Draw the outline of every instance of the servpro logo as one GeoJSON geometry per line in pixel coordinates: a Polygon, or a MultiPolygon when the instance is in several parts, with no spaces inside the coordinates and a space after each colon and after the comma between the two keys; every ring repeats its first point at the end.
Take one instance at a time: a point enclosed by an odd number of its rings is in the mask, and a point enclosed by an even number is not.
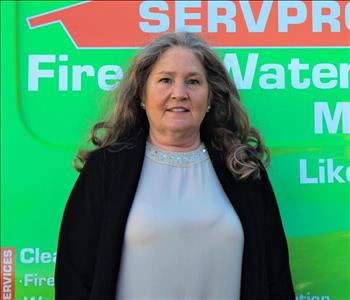
{"type": "Polygon", "coordinates": [[[263,47],[290,46],[292,40],[294,46],[349,46],[350,12],[350,1],[257,1],[237,0],[235,1],[88,1],[28,18],[29,25],[32,29],[58,22],[62,25],[77,48],[123,48],[142,47],[150,40],[162,33],[169,31],[179,31],[183,30],[200,33],[214,47],[263,47]]]}

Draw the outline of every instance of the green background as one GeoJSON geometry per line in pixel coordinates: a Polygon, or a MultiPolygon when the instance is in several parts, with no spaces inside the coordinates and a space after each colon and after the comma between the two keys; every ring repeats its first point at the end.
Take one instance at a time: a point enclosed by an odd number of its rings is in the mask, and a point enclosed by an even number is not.
{"type": "MultiPolygon", "coordinates": [[[[72,161],[79,147],[86,139],[91,126],[101,114],[108,100],[107,93],[99,89],[96,77],[83,79],[82,91],[59,92],[56,80],[42,80],[38,92],[28,91],[28,55],[33,54],[69,54],[68,65],[90,64],[96,68],[109,64],[120,65],[124,72],[129,61],[138,50],[128,49],[121,50],[111,49],[76,49],[59,23],[30,30],[25,18],[72,4],[79,1],[1,1],[1,247],[16,247],[16,300],[32,296],[53,299],[53,287],[44,286],[23,286],[23,275],[30,273],[45,277],[53,276],[54,263],[23,264],[20,260],[20,251],[24,248],[40,248],[41,252],[55,253],[59,227],[65,203],[78,174],[72,167],[72,161]]],[[[314,101],[328,102],[332,113],[337,102],[349,101],[349,91],[340,87],[324,90],[312,86],[305,90],[293,89],[290,84],[290,75],[286,73],[286,88],[281,90],[264,90],[260,88],[257,76],[251,89],[241,90],[242,100],[250,115],[253,125],[259,128],[272,154],[272,162],[269,173],[278,201],[289,245],[293,279],[297,295],[327,296],[331,299],[350,299],[350,275],[349,202],[350,196],[349,183],[319,184],[302,185],[299,181],[299,159],[308,159],[310,175],[317,175],[318,158],[333,158],[335,164],[350,166],[349,136],[341,133],[316,135],[314,131],[314,101]]],[[[222,60],[227,53],[236,53],[243,71],[249,53],[259,53],[258,67],[267,63],[278,63],[286,68],[291,58],[298,58],[311,67],[319,63],[350,63],[349,48],[292,48],[216,49],[222,60]]]]}

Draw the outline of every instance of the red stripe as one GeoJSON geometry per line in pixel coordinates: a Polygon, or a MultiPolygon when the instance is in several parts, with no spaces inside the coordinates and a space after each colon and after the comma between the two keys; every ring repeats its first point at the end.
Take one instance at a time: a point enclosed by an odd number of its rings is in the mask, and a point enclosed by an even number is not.
{"type": "Polygon", "coordinates": [[[11,300],[15,299],[15,248],[1,248],[1,277],[0,292],[1,290],[0,299],[3,300],[11,300]]]}
{"type": "MultiPolygon", "coordinates": [[[[187,19],[183,22],[187,25],[201,25],[202,36],[213,46],[222,47],[230,47],[245,46],[249,47],[260,46],[346,46],[350,46],[349,31],[345,23],[345,9],[350,1],[333,1],[340,11],[340,16],[336,18],[336,23],[340,23],[340,32],[331,32],[329,24],[325,23],[322,27],[322,32],[314,32],[313,23],[317,17],[313,15],[317,12],[316,7],[317,1],[295,1],[303,6],[306,13],[306,20],[300,24],[290,24],[287,32],[279,32],[279,26],[285,19],[279,12],[283,1],[273,1],[268,16],[264,32],[249,32],[248,25],[239,1],[231,1],[230,7],[235,6],[235,20],[236,32],[227,32],[226,24],[219,24],[217,32],[208,32],[208,1],[201,1],[201,8],[193,7],[186,8],[185,13],[199,13],[199,19],[187,19]]],[[[32,28],[58,21],[62,23],[76,45],[81,48],[132,47],[142,47],[161,33],[144,33],[140,27],[140,22],[148,22],[152,25],[160,24],[158,20],[143,19],[140,14],[140,5],[145,1],[92,1],[68,7],[52,12],[29,18],[29,22],[32,28]]],[[[155,7],[151,8],[150,12],[161,14],[169,21],[168,31],[174,31],[175,27],[181,20],[181,15],[177,14],[175,8],[181,1],[164,1],[168,7],[164,12],[155,7]]],[[[259,17],[263,1],[248,1],[255,20],[259,17]]],[[[287,10],[288,16],[294,16],[297,11],[294,7],[287,10]]],[[[223,8],[217,8],[218,15],[226,14],[227,10],[223,8]]],[[[330,13],[330,9],[323,9],[321,14],[326,15],[330,13]]]]}

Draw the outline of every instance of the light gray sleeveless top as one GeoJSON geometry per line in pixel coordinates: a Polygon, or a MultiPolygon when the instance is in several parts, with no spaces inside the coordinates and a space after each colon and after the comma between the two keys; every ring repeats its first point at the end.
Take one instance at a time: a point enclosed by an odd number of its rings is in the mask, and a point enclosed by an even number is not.
{"type": "Polygon", "coordinates": [[[147,142],[145,157],[139,183],[127,222],[116,299],[225,299],[239,299],[240,292],[241,270],[244,239],[243,231],[239,218],[223,190],[214,170],[204,145],[191,152],[171,152],[161,150],[147,142]]]}

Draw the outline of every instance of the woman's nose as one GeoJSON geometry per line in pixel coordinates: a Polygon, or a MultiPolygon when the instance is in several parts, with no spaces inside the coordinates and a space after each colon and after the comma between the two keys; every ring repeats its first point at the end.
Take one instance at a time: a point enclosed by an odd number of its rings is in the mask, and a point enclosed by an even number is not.
{"type": "Polygon", "coordinates": [[[188,95],[187,88],[185,84],[186,83],[174,83],[172,87],[171,96],[171,98],[179,100],[183,100],[188,99],[188,95]]]}

